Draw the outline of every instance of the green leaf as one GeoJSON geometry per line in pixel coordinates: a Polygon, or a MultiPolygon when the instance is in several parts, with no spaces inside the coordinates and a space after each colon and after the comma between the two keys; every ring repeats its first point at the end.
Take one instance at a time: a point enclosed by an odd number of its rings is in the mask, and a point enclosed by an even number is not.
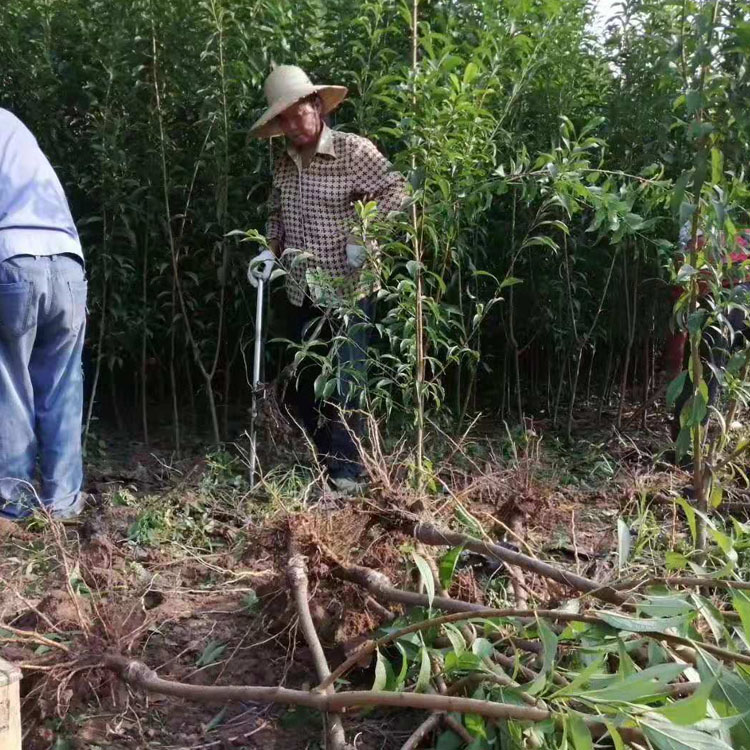
{"type": "Polygon", "coordinates": [[[457,627],[451,623],[444,624],[444,627],[447,638],[450,640],[453,651],[456,655],[463,653],[466,649],[466,643],[463,635],[457,627]]]}
{"type": "Polygon", "coordinates": [[[624,570],[630,553],[631,540],[629,528],[623,519],[619,518],[618,521],[618,569],[621,574],[624,570]]]}
{"type": "Polygon", "coordinates": [[[739,614],[746,639],[750,639],[750,597],[743,591],[737,590],[733,592],[732,600],[735,611],[739,614]]]}
{"type": "Polygon", "coordinates": [[[729,717],[738,714],[743,715],[740,721],[731,731],[732,740],[737,748],[750,747],[750,720],[744,714],[750,704],[750,684],[736,672],[729,669],[712,656],[698,649],[698,656],[697,665],[702,683],[711,681],[715,683],[711,696],[711,703],[721,717],[729,717]]]}
{"type": "Polygon", "coordinates": [[[637,667],[628,653],[624,642],[620,639],[618,639],[618,655],[619,659],[618,674],[626,678],[638,673],[637,667]]]}
{"type": "Polygon", "coordinates": [[[686,699],[677,701],[656,710],[658,714],[670,721],[681,726],[688,726],[696,723],[704,718],[707,712],[707,702],[715,685],[716,679],[709,682],[703,682],[695,693],[686,699]]]}
{"type": "Polygon", "coordinates": [[[464,723],[467,729],[473,736],[485,739],[487,738],[486,723],[482,716],[471,714],[466,714],[464,717],[464,723]]]}
{"type": "Polygon", "coordinates": [[[680,726],[668,721],[657,715],[651,715],[647,719],[643,719],[641,723],[644,733],[651,743],[659,750],[732,750],[731,746],[714,736],[686,727],[680,726]]]}
{"type": "Polygon", "coordinates": [[[205,647],[201,655],[196,661],[196,667],[202,667],[216,663],[219,658],[226,649],[226,645],[212,639],[205,647]]]}
{"type": "Polygon", "coordinates": [[[590,682],[592,676],[601,672],[605,656],[600,654],[596,659],[575,677],[570,683],[553,694],[550,698],[564,697],[570,695],[577,695],[582,687],[590,682]]]}
{"type": "Polygon", "coordinates": [[[625,750],[625,745],[620,733],[613,723],[605,718],[605,724],[612,740],[614,746],[614,750],[625,750]]]}
{"type": "Polygon", "coordinates": [[[429,606],[432,607],[435,595],[435,582],[431,567],[424,557],[421,556],[415,552],[412,552],[412,556],[420,574],[421,583],[424,587],[427,594],[429,606]]]}
{"type": "Polygon", "coordinates": [[[683,391],[688,375],[688,371],[683,371],[669,384],[666,395],[667,403],[669,407],[674,407],[676,400],[683,391]]]}
{"type": "Polygon", "coordinates": [[[473,62],[469,62],[466,67],[464,72],[463,81],[464,85],[468,86],[476,79],[480,72],[479,67],[473,62]]]}
{"type": "Polygon", "coordinates": [[[537,625],[543,647],[543,663],[542,670],[546,675],[551,671],[554,664],[558,645],[558,639],[556,635],[544,619],[537,619],[537,625]]]}
{"type": "Polygon", "coordinates": [[[635,702],[644,698],[663,694],[667,684],[682,674],[686,666],[672,663],[656,665],[624,679],[616,679],[608,686],[598,689],[579,693],[579,697],[594,702],[635,702]]]}
{"type": "Polygon", "coordinates": [[[682,173],[675,183],[671,195],[671,210],[673,214],[677,214],[682,203],[689,180],[690,181],[692,174],[692,170],[690,170],[682,173]]]}
{"type": "Polygon", "coordinates": [[[695,509],[684,498],[676,497],[675,502],[685,513],[689,528],[691,532],[692,539],[694,545],[696,540],[696,516],[695,509]]]}
{"type": "Polygon", "coordinates": [[[396,645],[402,656],[402,662],[401,669],[395,680],[395,689],[400,690],[404,687],[408,670],[408,659],[406,651],[402,644],[397,642],[396,645]]]}
{"type": "Polygon", "coordinates": [[[685,570],[687,567],[689,562],[687,557],[679,553],[670,550],[665,553],[665,562],[667,567],[670,571],[677,570],[685,570]]]}
{"type": "Polygon", "coordinates": [[[619,631],[624,631],[638,633],[654,632],[663,633],[672,628],[679,628],[685,625],[688,619],[686,615],[674,617],[646,618],[636,618],[625,615],[616,614],[612,612],[600,612],[599,617],[601,620],[619,631]]]}
{"type": "Polygon", "coordinates": [[[525,690],[531,695],[537,695],[547,687],[548,678],[554,664],[558,644],[558,640],[556,635],[547,624],[544,620],[537,620],[537,626],[542,643],[543,649],[543,664],[539,674],[535,679],[525,690]]]}
{"type": "Polygon", "coordinates": [[[206,726],[205,731],[207,733],[220,726],[223,722],[228,709],[226,705],[210,720],[206,726]]]}
{"type": "Polygon", "coordinates": [[[431,677],[431,662],[428,651],[424,646],[420,650],[420,665],[418,677],[415,689],[416,692],[425,692],[429,686],[431,677]]]}
{"type": "Polygon", "coordinates": [[[575,750],[593,750],[594,747],[590,731],[583,719],[578,713],[570,713],[567,717],[568,728],[571,738],[575,750]]]}
{"type": "Polygon", "coordinates": [[[438,567],[441,586],[446,590],[450,589],[455,571],[456,566],[461,554],[463,547],[456,547],[451,549],[440,558],[438,567]]]}
{"type": "Polygon", "coordinates": [[[702,105],[702,96],[700,91],[694,90],[689,90],[686,95],[686,107],[688,115],[692,115],[700,109],[702,105]]]}
{"type": "Polygon", "coordinates": [[[386,661],[379,649],[376,652],[377,657],[376,661],[374,681],[371,690],[374,691],[382,691],[386,689],[388,679],[387,674],[386,661]]]}
{"type": "Polygon", "coordinates": [[[720,185],[723,179],[724,173],[724,157],[722,151],[714,146],[711,150],[712,181],[716,185],[720,185]]]}
{"type": "Polygon", "coordinates": [[[677,595],[651,595],[645,597],[637,606],[639,614],[644,613],[653,617],[671,617],[690,614],[694,608],[693,604],[682,597],[677,595]]]}

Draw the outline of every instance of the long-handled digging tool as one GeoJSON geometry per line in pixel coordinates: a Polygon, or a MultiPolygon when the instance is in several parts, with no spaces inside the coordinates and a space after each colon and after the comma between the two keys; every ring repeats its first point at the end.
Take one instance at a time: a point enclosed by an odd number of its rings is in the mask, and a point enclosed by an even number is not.
{"type": "Polygon", "coordinates": [[[258,400],[261,387],[261,368],[263,353],[263,324],[264,302],[264,291],[265,283],[262,277],[258,277],[255,322],[255,329],[254,352],[252,382],[252,398],[250,428],[250,453],[249,457],[250,467],[250,488],[254,490],[256,475],[257,453],[257,442],[256,425],[258,410],[258,400]]]}

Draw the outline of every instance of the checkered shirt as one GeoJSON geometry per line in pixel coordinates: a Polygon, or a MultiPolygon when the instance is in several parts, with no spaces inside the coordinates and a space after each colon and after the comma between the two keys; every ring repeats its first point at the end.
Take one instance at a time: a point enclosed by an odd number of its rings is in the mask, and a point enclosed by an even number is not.
{"type": "Polygon", "coordinates": [[[405,198],[405,181],[399,173],[392,171],[389,163],[372,142],[358,135],[336,131],[324,126],[316,151],[309,165],[304,168],[300,155],[290,146],[276,161],[266,234],[268,240],[277,240],[282,251],[291,249],[305,252],[312,256],[306,258],[289,252],[285,257],[287,295],[292,305],[301,306],[307,293],[307,270],[312,270],[332,280],[338,293],[361,296],[376,289],[371,283],[366,290],[360,280],[361,269],[352,268],[347,261],[346,248],[347,238],[356,222],[355,201],[377,201],[380,216],[401,208],[405,198]]]}

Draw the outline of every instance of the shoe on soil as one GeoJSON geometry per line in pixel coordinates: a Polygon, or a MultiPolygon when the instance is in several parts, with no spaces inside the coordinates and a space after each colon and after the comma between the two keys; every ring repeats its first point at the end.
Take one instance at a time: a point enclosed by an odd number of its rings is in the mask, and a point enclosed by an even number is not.
{"type": "Polygon", "coordinates": [[[88,497],[86,493],[80,492],[75,502],[66,508],[59,510],[51,511],[50,515],[54,520],[66,523],[76,523],[81,513],[85,508],[88,497]]]}
{"type": "Polygon", "coordinates": [[[329,481],[333,488],[340,492],[348,494],[358,494],[364,489],[365,483],[362,479],[343,476],[341,477],[330,477],[329,481]]]}

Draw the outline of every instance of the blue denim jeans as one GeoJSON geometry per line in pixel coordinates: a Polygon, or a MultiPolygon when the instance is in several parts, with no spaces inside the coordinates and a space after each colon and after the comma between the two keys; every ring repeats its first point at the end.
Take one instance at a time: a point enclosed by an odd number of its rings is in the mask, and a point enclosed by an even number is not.
{"type": "MultiPolygon", "coordinates": [[[[293,399],[306,431],[313,441],[320,459],[324,462],[331,477],[355,479],[361,476],[363,470],[356,441],[364,436],[364,427],[356,399],[357,389],[362,387],[367,367],[367,353],[375,310],[373,298],[364,298],[359,303],[361,317],[352,316],[347,329],[334,332],[344,339],[337,346],[338,381],[336,390],[324,404],[315,397],[315,381],[321,369],[314,361],[305,362],[292,379],[290,395],[293,399]]],[[[324,312],[306,300],[301,307],[293,308],[292,337],[297,343],[309,338],[309,328],[324,316],[324,312]]],[[[332,323],[328,320],[318,335],[321,340],[330,340],[332,323]]]]}
{"type": "Polygon", "coordinates": [[[53,516],[64,517],[76,514],[82,504],[81,489],[83,477],[81,435],[83,388],[81,360],[85,329],[87,286],[82,262],[73,256],[59,255],[44,257],[17,255],[0,263],[0,517],[18,519],[29,515],[41,503],[53,516]],[[34,489],[38,465],[39,481],[34,489]]]}

